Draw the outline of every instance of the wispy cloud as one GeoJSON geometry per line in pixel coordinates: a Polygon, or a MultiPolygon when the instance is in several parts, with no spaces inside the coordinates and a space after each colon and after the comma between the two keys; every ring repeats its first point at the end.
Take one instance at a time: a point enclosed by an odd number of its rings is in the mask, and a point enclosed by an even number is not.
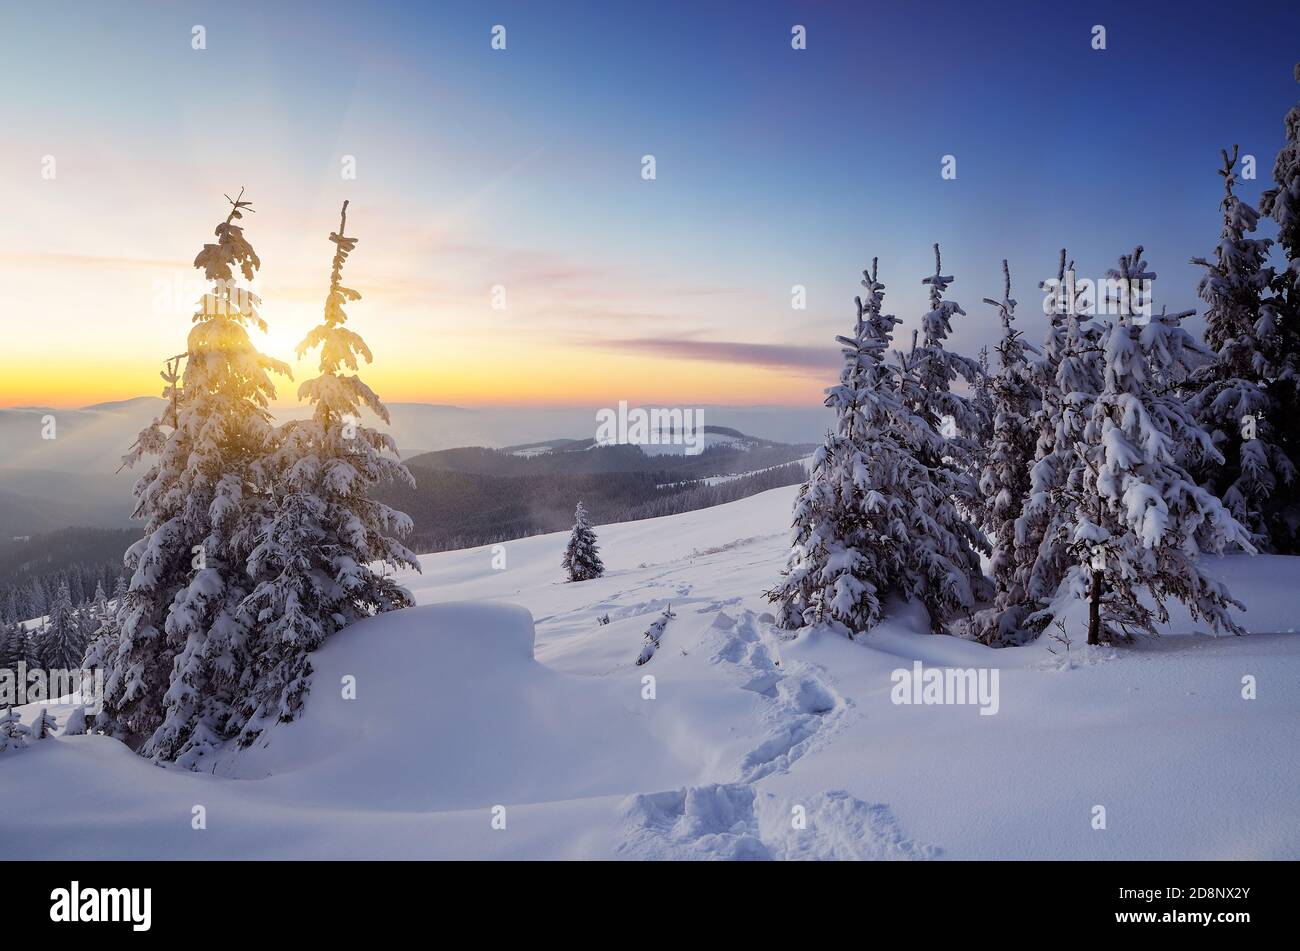
{"type": "Polygon", "coordinates": [[[755,343],[735,341],[707,341],[692,339],[673,339],[636,338],[632,339],[606,339],[574,341],[580,345],[607,350],[627,351],[679,360],[683,359],[717,363],[738,364],[797,372],[801,375],[831,372],[841,364],[842,358],[837,350],[831,347],[755,343]]]}
{"type": "Polygon", "coordinates": [[[115,272],[127,269],[135,269],[152,271],[190,268],[192,262],[183,258],[168,259],[128,256],[95,255],[82,253],[46,251],[19,251],[9,255],[10,263],[20,263],[33,267],[48,267],[65,270],[70,270],[74,273],[99,270],[115,272]]]}

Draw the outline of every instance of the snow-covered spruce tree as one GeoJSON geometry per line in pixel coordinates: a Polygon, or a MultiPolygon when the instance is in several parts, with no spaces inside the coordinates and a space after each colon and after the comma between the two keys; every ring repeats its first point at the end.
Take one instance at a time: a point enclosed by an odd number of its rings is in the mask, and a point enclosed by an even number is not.
{"type": "Polygon", "coordinates": [[[985,298],[985,302],[997,308],[1004,333],[997,347],[998,368],[989,388],[993,420],[992,435],[984,455],[979,487],[982,503],[982,527],[991,540],[990,573],[994,583],[994,605],[974,615],[964,629],[966,634],[987,643],[1001,643],[1017,634],[1028,611],[1028,600],[1017,580],[1018,555],[1016,524],[1030,491],[1030,474],[1034,455],[1035,435],[1032,418],[1041,400],[1027,357],[1028,348],[1013,325],[1016,301],[1010,298],[1009,262],[1003,260],[1004,296],[1000,301],[985,298]]]}
{"type": "MultiPolygon", "coordinates": [[[[1256,331],[1273,373],[1264,387],[1270,403],[1269,436],[1294,469],[1300,468],[1300,103],[1290,110],[1284,120],[1285,141],[1276,158],[1273,171],[1274,185],[1261,194],[1260,211],[1278,225],[1277,245],[1281,250],[1285,264],[1274,272],[1270,296],[1264,301],[1256,331]]],[[[1267,519],[1272,550],[1286,554],[1300,554],[1300,478],[1277,486],[1270,498],[1267,519]]],[[[1295,78],[1300,83],[1300,64],[1295,65],[1295,78]]]]}
{"type": "Polygon", "coordinates": [[[85,646],[83,640],[80,620],[74,611],[68,585],[65,581],[60,583],[53,602],[44,640],[42,660],[46,667],[53,669],[70,669],[79,668],[85,646]]]}
{"type": "Polygon", "coordinates": [[[1024,598],[1021,609],[1007,608],[997,629],[987,628],[982,632],[994,646],[1012,646],[1035,638],[1052,619],[1048,608],[1075,559],[1069,540],[1077,489],[1070,481],[1076,476],[1074,448],[1102,382],[1100,332],[1082,312],[1083,291],[1074,285],[1073,266],[1062,249],[1056,284],[1051,297],[1050,323],[1039,358],[1031,360],[1032,378],[1040,393],[1040,408],[1032,414],[1031,427],[1036,436],[1028,493],[1015,526],[1013,589],[1024,598]]]}
{"type": "Polygon", "coordinates": [[[87,731],[87,715],[85,706],[80,705],[73,708],[66,719],[62,733],[65,736],[84,735],[87,731]]]}
{"type": "Polygon", "coordinates": [[[875,625],[882,616],[877,593],[897,588],[903,576],[903,544],[908,528],[900,516],[915,509],[909,492],[906,501],[897,501],[892,480],[902,474],[919,475],[919,467],[900,443],[896,419],[914,421],[919,430],[930,429],[901,405],[894,370],[884,362],[898,318],[882,314],[884,284],[878,281],[878,262],[875,258],[861,281],[867,295],[855,297],[857,313],[853,337],[838,336],[845,362],[837,385],[827,389],[826,405],[836,412],[836,427],[814,455],[808,479],[802,484],[794,506],[791,550],[782,582],[766,595],[780,606],[778,624],[789,631],[822,622],[850,637],[875,625]]]}
{"type": "Polygon", "coordinates": [[[8,647],[8,654],[9,662],[6,666],[13,670],[21,662],[30,667],[40,667],[41,665],[35,643],[35,632],[28,633],[23,623],[19,622],[14,627],[10,636],[8,647]]]}
{"type": "Polygon", "coordinates": [[[104,591],[102,580],[97,580],[91,602],[94,618],[102,620],[108,614],[107,604],[107,597],[104,591]]]}
{"type": "Polygon", "coordinates": [[[29,667],[45,668],[45,650],[48,637],[49,624],[47,618],[29,632],[27,640],[27,650],[26,661],[29,667]]]}
{"type": "Polygon", "coordinates": [[[38,577],[32,577],[28,587],[28,605],[24,619],[32,619],[47,616],[49,607],[49,599],[44,587],[38,577]]]}
{"type": "Polygon", "coordinates": [[[866,296],[856,298],[857,318],[853,337],[838,337],[845,363],[838,385],[828,389],[826,405],[836,411],[836,427],[815,454],[812,469],[795,502],[791,550],[783,580],[766,595],[779,606],[778,624],[789,630],[821,623],[849,637],[871,628],[881,618],[880,596],[888,592],[925,601],[936,631],[947,621],[946,607],[953,599],[965,605],[973,600],[966,574],[967,535],[950,530],[951,507],[925,460],[941,457],[947,443],[930,422],[912,410],[903,391],[904,368],[886,361],[897,317],[882,314],[884,285],[878,279],[876,259],[863,274],[866,296]]]}
{"type": "Polygon", "coordinates": [[[15,712],[13,707],[8,707],[0,717],[0,753],[18,750],[26,747],[29,730],[21,721],[15,712]]]}
{"type": "MultiPolygon", "coordinates": [[[[1104,381],[1075,448],[1076,460],[1071,485],[1077,496],[1070,538],[1077,560],[1066,578],[1071,592],[1089,603],[1088,644],[1129,638],[1136,632],[1154,633],[1156,624],[1167,620],[1166,599],[1182,601],[1192,615],[1221,631],[1241,632],[1228,613],[1229,607],[1242,607],[1221,583],[1204,574],[1197,560],[1201,551],[1220,552],[1233,544],[1253,553],[1248,533],[1215,495],[1197,485],[1181,461],[1216,452],[1212,440],[1165,381],[1178,378],[1198,349],[1179,323],[1182,314],[1153,316],[1144,324],[1137,322],[1131,307],[1106,326],[1103,339],[1104,381]]],[[[1126,282],[1151,279],[1140,246],[1110,274],[1126,282]]]]}
{"type": "Polygon", "coordinates": [[[1291,533],[1272,501],[1285,495],[1296,474],[1292,463],[1270,437],[1277,412],[1265,390],[1276,373],[1256,326],[1261,320],[1263,297],[1274,275],[1267,263],[1270,239],[1247,237],[1257,229],[1259,213],[1233,194],[1238,149],[1235,145],[1232,156],[1222,150],[1225,196],[1222,203],[1223,227],[1213,260],[1194,258],[1192,262],[1207,269],[1198,291],[1207,304],[1205,341],[1214,354],[1212,361],[1194,370],[1189,380],[1189,406],[1225,458],[1222,464],[1209,462],[1192,470],[1203,484],[1222,499],[1238,521],[1250,529],[1258,546],[1268,548],[1275,527],[1285,539],[1291,533]]]}
{"type": "MultiPolygon", "coordinates": [[[[951,332],[951,318],[966,311],[944,296],[954,278],[943,275],[939,245],[934,245],[936,272],[921,282],[929,286],[930,310],[923,316],[921,339],[904,359],[899,388],[906,405],[944,439],[937,445],[913,443],[910,448],[929,472],[929,485],[923,493],[925,520],[946,540],[939,561],[918,565],[921,576],[929,579],[919,592],[937,632],[945,622],[970,612],[976,602],[985,600],[992,594],[980,568],[979,553],[988,551],[987,541],[977,526],[982,511],[976,469],[981,454],[976,440],[989,424],[975,400],[952,391],[952,383],[960,378],[973,388],[981,375],[977,362],[948,350],[944,342],[951,332]],[[964,577],[960,582],[949,573],[953,569],[964,577]]],[[[913,551],[925,562],[929,557],[919,548],[913,551]]],[[[913,532],[924,533],[927,527],[916,524],[913,532]]]]}
{"type": "Polygon", "coordinates": [[[237,196],[227,217],[215,228],[216,243],[206,243],[194,261],[211,285],[194,315],[186,354],[169,362],[166,412],[141,434],[125,462],[132,465],[146,455],[157,457],[135,486],[135,517],[145,521],[145,536],[128,550],[124,561],[132,574],[129,589],[89,652],[88,663],[105,667],[105,706],[96,724],[150,757],[193,765],[222,740],[246,668],[249,631],[237,608],[251,590],[245,570],[270,496],[255,480],[255,466],[272,446],[273,431],[267,406],[275,391],[269,373],[289,374],[287,365],[258,353],[248,336],[248,325],[264,329],[258,296],[237,284],[236,271],[250,282],[261,263],[238,223],[251,204],[237,196]],[[176,370],[180,358],[186,360],[183,376],[176,370]]]}
{"type": "Polygon", "coordinates": [[[562,566],[565,570],[569,582],[583,581],[601,577],[604,572],[604,566],[599,557],[595,534],[590,525],[587,511],[580,500],[576,507],[573,527],[562,558],[562,566]]]}
{"type": "MultiPolygon", "coordinates": [[[[951,323],[954,316],[966,313],[957,302],[945,299],[945,294],[954,277],[942,275],[940,245],[934,244],[936,273],[921,280],[929,289],[930,310],[922,317],[920,343],[914,346],[908,357],[908,365],[919,387],[914,393],[914,410],[937,430],[942,430],[950,419],[955,432],[949,439],[948,455],[959,461],[966,459],[974,449],[974,438],[988,426],[977,400],[952,392],[952,382],[962,378],[974,391],[980,386],[982,374],[978,362],[946,349],[945,341],[952,331],[951,323]]],[[[972,481],[968,491],[974,504],[978,495],[972,481]]]]}
{"type": "Polygon", "coordinates": [[[17,622],[12,625],[0,630],[0,670],[8,669],[15,671],[19,662],[26,662],[28,658],[28,645],[26,633],[22,622],[17,622]]]}
{"type": "Polygon", "coordinates": [[[375,486],[396,481],[414,487],[414,478],[401,462],[392,436],[360,423],[363,409],[389,424],[389,410],[357,374],[360,362],[374,359],[363,338],[347,327],[346,304],[360,299],[360,293],[342,284],[342,270],[358,239],[345,235],[347,202],[343,203],[339,230],[329,235],[334,251],[322,322],[310,331],[296,349],[299,355],[320,348],[319,376],[300,385],[299,396],[314,406],[311,419],[286,422],[277,432],[277,447],[258,468],[263,482],[273,486],[274,508],[262,517],[247,570],[257,584],[239,609],[242,622],[255,634],[249,645],[251,660],[227,728],[246,746],[271,724],[295,720],[304,702],[313,669],[307,656],[329,636],[359,619],[411,606],[414,598],[385,569],[420,568],[416,556],[399,541],[413,528],[409,517],[370,497],[375,486]]]}
{"type": "Polygon", "coordinates": [[[31,740],[36,741],[47,739],[52,737],[57,729],[57,721],[50,715],[46,706],[40,704],[37,709],[37,714],[32,724],[29,728],[29,736],[31,740]]]}
{"type": "Polygon", "coordinates": [[[72,604],[78,607],[85,603],[86,599],[85,582],[84,575],[79,565],[74,565],[63,573],[60,583],[68,585],[72,604]]]}
{"type": "Polygon", "coordinates": [[[15,622],[11,624],[0,624],[0,670],[15,670],[19,662],[27,660],[27,638],[22,622],[15,622]]]}

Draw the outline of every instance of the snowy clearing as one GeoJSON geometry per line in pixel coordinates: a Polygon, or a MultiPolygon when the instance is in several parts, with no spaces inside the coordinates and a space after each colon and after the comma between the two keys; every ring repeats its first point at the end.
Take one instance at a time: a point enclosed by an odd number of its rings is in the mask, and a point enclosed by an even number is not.
{"type": "MultiPolygon", "coordinates": [[[[0,757],[0,799],[19,806],[0,813],[2,858],[939,858],[1300,858],[1300,638],[1293,636],[1300,559],[1269,556],[1211,559],[1212,569],[1250,609],[1240,619],[1252,636],[1209,638],[1175,611],[1167,636],[1123,648],[1084,648],[1081,624],[1070,618],[1071,650],[1046,636],[1028,647],[997,650],[954,638],[930,636],[910,605],[891,605],[892,616],[858,644],[827,635],[786,640],[772,626],[762,591],[774,583],[784,559],[794,486],[688,514],[598,528],[604,578],[564,585],[559,563],[567,532],[506,543],[506,569],[493,570],[493,546],[422,556],[423,575],[408,579],[421,607],[353,625],[312,655],[316,672],[305,718],[273,730],[259,747],[223,758],[210,775],[157,767],[103,736],[57,737],[0,757]],[[895,705],[890,674],[919,660],[927,667],[998,668],[1000,693],[996,716],[969,705],[895,705]],[[671,605],[673,614],[650,661],[637,667],[647,628],[671,605]],[[1246,676],[1257,680],[1258,700],[1241,697],[1246,676]],[[1105,807],[1106,829],[1093,829],[1094,807],[1105,807]],[[348,677],[355,678],[355,700],[341,696],[348,677]],[[200,805],[207,828],[192,828],[200,805]]],[[[51,707],[61,724],[71,708],[51,707]]],[[[29,724],[37,708],[19,708],[29,724]]]]}

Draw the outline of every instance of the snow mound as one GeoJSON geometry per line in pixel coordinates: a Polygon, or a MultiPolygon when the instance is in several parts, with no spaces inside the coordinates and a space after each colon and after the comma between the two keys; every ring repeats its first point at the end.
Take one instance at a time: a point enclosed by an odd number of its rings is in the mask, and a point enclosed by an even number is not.
{"type": "Polygon", "coordinates": [[[659,770],[680,771],[631,710],[639,695],[606,680],[559,674],[533,658],[534,623],[528,610],[509,604],[455,602],[415,608],[367,620],[340,632],[311,657],[316,674],[303,718],[268,731],[264,744],[228,755],[217,771],[230,777],[263,779],[311,802],[400,809],[427,808],[452,809],[628,792],[659,770]]]}

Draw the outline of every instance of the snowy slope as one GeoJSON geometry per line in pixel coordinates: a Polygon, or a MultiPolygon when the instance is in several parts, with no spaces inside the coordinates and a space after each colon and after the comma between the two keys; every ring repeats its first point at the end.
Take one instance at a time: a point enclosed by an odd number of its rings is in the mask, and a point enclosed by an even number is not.
{"type": "Polygon", "coordinates": [[[317,675],[305,719],[273,730],[266,745],[225,758],[210,776],[157,768],[103,737],[61,737],[0,758],[0,801],[27,803],[39,789],[41,809],[0,810],[0,857],[339,857],[960,858],[994,857],[1179,858],[1299,858],[1300,639],[1292,635],[1300,559],[1235,557],[1214,566],[1251,609],[1243,618],[1251,637],[1211,639],[1176,614],[1169,636],[1127,649],[1085,649],[1075,620],[1071,651],[1051,641],[1002,652],[920,632],[925,625],[906,604],[859,645],[824,636],[785,641],[768,625],[762,593],[782,566],[793,487],[716,508],[597,529],[607,577],[577,584],[559,584],[563,533],[506,543],[504,571],[492,546],[422,557],[424,574],[408,579],[422,607],[354,625],[314,656],[317,675]],[[891,672],[920,659],[924,664],[999,668],[999,711],[983,717],[974,706],[903,706],[890,702],[891,672]],[[670,602],[674,612],[654,659],[636,667],[645,631],[670,602]],[[1241,679],[1255,676],[1259,699],[1242,700],[1241,679]],[[207,829],[190,828],[195,805],[205,806],[207,829]],[[1107,829],[1090,826],[1097,804],[1106,807],[1107,829]],[[347,677],[355,678],[356,700],[341,695],[347,677]],[[504,807],[505,829],[492,827],[496,806],[504,807]],[[654,676],[654,699],[644,699],[646,675],[654,676]]]}

